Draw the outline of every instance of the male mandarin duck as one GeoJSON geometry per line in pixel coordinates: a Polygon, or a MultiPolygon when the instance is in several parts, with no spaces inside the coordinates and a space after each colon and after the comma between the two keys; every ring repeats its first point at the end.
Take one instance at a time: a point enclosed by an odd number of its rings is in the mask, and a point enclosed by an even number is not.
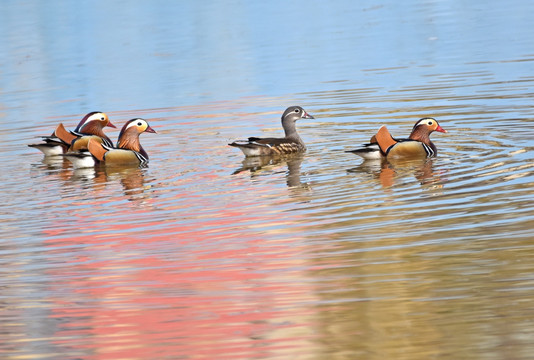
{"type": "Polygon", "coordinates": [[[37,144],[31,144],[27,146],[36,148],[43,152],[45,156],[54,156],[61,155],[67,152],[72,152],[86,150],[88,141],[92,138],[100,142],[112,147],[112,142],[105,134],[102,129],[106,126],[116,128],[109,120],[108,116],[102,112],[97,111],[89,113],[82,118],[75,130],[71,131],[66,130],[61,122],[52,135],[43,137],[44,142],[37,144]]]}
{"type": "Polygon", "coordinates": [[[102,162],[107,165],[123,166],[132,165],[144,165],[148,163],[149,159],[148,155],[141,145],[139,139],[140,134],[144,132],[155,133],[157,132],[150,127],[146,120],[139,118],[135,118],[128,121],[123,127],[119,135],[116,147],[113,147],[92,138],[88,140],[88,152],[69,152],[64,155],[73,163],[74,168],[90,167],[95,165],[97,161],[102,162]]]}
{"type": "Polygon", "coordinates": [[[434,118],[421,118],[414,126],[408,139],[394,139],[391,135],[384,124],[378,131],[377,134],[373,136],[368,144],[364,144],[363,147],[353,150],[347,151],[358,155],[368,160],[376,160],[386,158],[403,158],[426,157],[431,157],[437,155],[437,149],[430,139],[430,134],[434,131],[445,133],[448,132],[442,128],[434,118]]]}
{"type": "Polygon", "coordinates": [[[39,150],[43,153],[45,157],[63,155],[68,149],[70,144],[65,143],[59,139],[53,134],[50,136],[42,136],[43,142],[35,144],[28,144],[29,147],[35,148],[39,150]]]}
{"type": "Polygon", "coordinates": [[[300,119],[313,119],[314,117],[310,115],[300,106],[291,106],[285,110],[282,116],[282,124],[285,134],[285,138],[267,138],[249,137],[248,140],[238,140],[228,145],[239,148],[243,152],[245,156],[281,155],[306,151],[306,147],[296,130],[296,121],[300,119]]]}

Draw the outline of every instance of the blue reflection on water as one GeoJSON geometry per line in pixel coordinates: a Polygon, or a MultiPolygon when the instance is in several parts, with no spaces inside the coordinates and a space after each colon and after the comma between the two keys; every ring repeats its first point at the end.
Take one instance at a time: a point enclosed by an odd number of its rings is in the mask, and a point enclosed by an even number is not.
{"type": "MultiPolygon", "coordinates": [[[[51,107],[52,113],[79,113],[81,109],[135,109],[194,104],[255,94],[271,96],[354,86],[376,86],[394,89],[413,83],[415,78],[432,73],[448,73],[464,70],[470,62],[474,71],[489,70],[495,77],[500,68],[492,62],[519,59],[532,53],[534,38],[522,34],[529,26],[534,4],[526,0],[514,6],[492,6],[493,3],[428,1],[392,2],[385,3],[341,1],[331,3],[308,1],[243,2],[239,1],[209,2],[62,2],[11,2],[1,4],[3,20],[0,24],[1,70],[0,86],[5,93],[4,101],[9,109],[18,105],[51,107]],[[384,78],[370,69],[398,68],[405,68],[384,78]]],[[[509,67],[502,67],[500,78],[511,76],[509,67]]],[[[533,65],[515,63],[515,69],[533,65]]]]}

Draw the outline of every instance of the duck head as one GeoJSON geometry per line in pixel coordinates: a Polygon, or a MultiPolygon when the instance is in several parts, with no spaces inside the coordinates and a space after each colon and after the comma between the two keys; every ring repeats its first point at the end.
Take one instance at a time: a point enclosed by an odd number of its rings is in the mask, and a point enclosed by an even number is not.
{"type": "Polygon", "coordinates": [[[423,118],[418,121],[417,121],[412,130],[412,133],[417,130],[422,131],[428,132],[428,134],[432,133],[434,131],[442,132],[443,133],[447,133],[447,131],[441,127],[437,121],[433,118],[423,118]]]}
{"type": "Polygon", "coordinates": [[[282,121],[290,121],[294,122],[300,119],[314,119],[314,117],[307,113],[302,107],[298,106],[291,106],[286,109],[282,116],[282,121]]]}
{"type": "Polygon", "coordinates": [[[84,116],[74,131],[74,132],[82,134],[95,135],[99,135],[102,133],[102,129],[107,126],[107,127],[116,128],[109,120],[108,115],[102,112],[97,111],[91,112],[84,116]]]}
{"type": "Polygon", "coordinates": [[[121,131],[118,138],[117,145],[118,148],[126,149],[135,151],[140,152],[142,148],[139,141],[139,137],[141,133],[146,132],[153,133],[157,133],[154,129],[150,127],[146,120],[139,118],[135,118],[126,122],[121,131]]]}

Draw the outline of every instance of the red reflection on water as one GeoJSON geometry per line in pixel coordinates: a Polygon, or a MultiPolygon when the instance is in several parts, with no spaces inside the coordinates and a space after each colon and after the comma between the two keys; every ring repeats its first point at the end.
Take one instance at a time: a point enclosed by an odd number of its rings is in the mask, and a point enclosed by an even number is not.
{"type": "Polygon", "coordinates": [[[302,256],[307,250],[300,238],[266,241],[246,224],[264,223],[281,224],[295,220],[295,215],[284,215],[283,222],[277,213],[254,215],[241,210],[245,204],[233,203],[213,217],[205,216],[194,223],[158,220],[151,211],[124,209],[128,217],[148,220],[139,232],[132,232],[132,223],[106,222],[105,218],[89,215],[80,218],[77,226],[60,218],[55,226],[63,231],[51,230],[46,244],[50,247],[54,262],[62,265],[49,271],[53,304],[50,315],[59,322],[53,337],[56,346],[82,359],[164,359],[205,357],[216,359],[240,359],[292,353],[309,340],[311,326],[308,319],[314,312],[302,304],[314,301],[310,281],[298,281],[304,276],[302,256]],[[60,235],[72,232],[75,226],[80,235],[66,239],[60,235]],[[104,227],[106,232],[99,237],[91,236],[91,232],[104,227]],[[66,242],[79,248],[64,247],[66,242]]]}

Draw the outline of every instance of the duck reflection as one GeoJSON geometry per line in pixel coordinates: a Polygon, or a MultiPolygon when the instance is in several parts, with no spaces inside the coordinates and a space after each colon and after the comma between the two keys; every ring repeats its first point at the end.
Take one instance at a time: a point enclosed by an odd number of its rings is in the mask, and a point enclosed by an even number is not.
{"type": "Polygon", "coordinates": [[[433,169],[433,162],[432,158],[426,158],[422,159],[413,159],[409,160],[403,159],[366,160],[358,166],[347,170],[349,172],[365,172],[373,175],[380,183],[384,188],[394,186],[395,180],[409,174],[414,176],[419,181],[421,185],[425,185],[429,184],[440,187],[437,183],[441,180],[438,175],[433,169]]]}
{"type": "Polygon", "coordinates": [[[128,198],[130,200],[135,200],[149,188],[145,183],[144,172],[144,168],[136,167],[121,167],[99,166],[76,169],[70,169],[61,173],[61,176],[65,181],[82,183],[86,187],[90,184],[96,188],[105,184],[115,183],[118,181],[122,186],[124,193],[128,198]]]}
{"type": "Polygon", "coordinates": [[[39,164],[37,163],[34,164],[35,167],[46,171],[50,174],[59,170],[66,169],[70,168],[71,166],[67,160],[62,156],[44,156],[39,164]]]}
{"type": "MultiPolygon", "coordinates": [[[[71,162],[66,160],[64,156],[44,156],[40,163],[36,163],[34,169],[39,169],[40,172],[44,171],[48,175],[57,177],[62,181],[84,189],[94,189],[108,183],[119,181],[123,188],[125,195],[130,197],[134,196],[131,200],[137,199],[142,194],[151,187],[146,185],[144,175],[146,166],[106,166],[102,164],[91,167],[83,168],[73,168],[71,162]]],[[[67,185],[65,188],[71,189],[67,185]]]]}
{"type": "Polygon", "coordinates": [[[122,185],[124,193],[129,196],[143,194],[149,187],[145,186],[144,169],[139,167],[126,167],[122,168],[118,167],[105,167],[105,171],[108,181],[113,181],[118,179],[122,185]]]}
{"type": "Polygon", "coordinates": [[[107,178],[104,172],[98,171],[94,168],[85,168],[73,169],[69,178],[68,174],[70,173],[66,172],[67,180],[76,181],[88,182],[96,184],[101,184],[107,182],[107,178]]]}
{"type": "Polygon", "coordinates": [[[240,167],[231,174],[235,175],[245,171],[249,171],[252,179],[268,171],[276,171],[276,168],[286,165],[287,166],[286,181],[287,186],[291,188],[296,187],[305,188],[309,188],[309,185],[301,180],[301,166],[303,159],[304,155],[299,153],[295,154],[282,156],[265,156],[245,157],[240,167]]]}

